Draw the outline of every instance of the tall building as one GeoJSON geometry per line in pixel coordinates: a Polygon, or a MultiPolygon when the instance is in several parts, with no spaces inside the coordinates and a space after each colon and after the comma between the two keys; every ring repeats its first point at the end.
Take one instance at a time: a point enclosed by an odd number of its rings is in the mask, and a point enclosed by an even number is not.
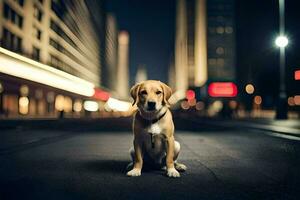
{"type": "Polygon", "coordinates": [[[91,0],[79,1],[37,0],[0,0],[0,7],[0,83],[3,89],[1,93],[1,109],[8,115],[29,115],[33,116],[37,115],[46,116],[62,110],[66,112],[78,111],[82,111],[82,99],[93,98],[94,92],[94,87],[99,87],[101,84],[101,72],[103,52],[103,39],[104,34],[103,11],[102,1],[91,0]]]}
{"type": "Polygon", "coordinates": [[[234,10],[234,0],[179,0],[177,1],[176,20],[175,56],[175,73],[169,73],[171,74],[175,74],[176,90],[182,90],[186,91],[189,87],[192,88],[198,87],[205,88],[210,81],[233,81],[235,78],[235,41],[234,10]]]}
{"type": "Polygon", "coordinates": [[[124,31],[121,31],[118,36],[118,60],[116,78],[117,78],[116,85],[116,91],[119,97],[120,98],[126,100],[129,98],[129,71],[129,36],[128,32],[124,31]]]}
{"type": "Polygon", "coordinates": [[[147,77],[147,73],[146,66],[144,65],[139,65],[139,67],[138,67],[135,79],[135,83],[139,83],[143,81],[146,81],[148,76],[147,77]]]}
{"type": "Polygon", "coordinates": [[[180,91],[185,91],[188,87],[188,57],[187,36],[187,17],[186,0],[178,0],[177,2],[176,15],[176,26],[175,47],[175,74],[174,72],[176,82],[175,89],[175,90],[180,91]]]}
{"type": "Polygon", "coordinates": [[[235,79],[236,58],[235,41],[235,0],[228,0],[224,1],[220,0],[209,0],[207,3],[207,19],[208,33],[207,38],[208,46],[208,76],[210,81],[234,81],[235,79]]]}
{"type": "Polygon", "coordinates": [[[103,86],[107,87],[111,91],[116,91],[117,83],[116,75],[118,62],[118,31],[116,19],[114,15],[110,13],[108,13],[106,19],[106,29],[105,50],[105,67],[102,72],[102,74],[103,86]]]}

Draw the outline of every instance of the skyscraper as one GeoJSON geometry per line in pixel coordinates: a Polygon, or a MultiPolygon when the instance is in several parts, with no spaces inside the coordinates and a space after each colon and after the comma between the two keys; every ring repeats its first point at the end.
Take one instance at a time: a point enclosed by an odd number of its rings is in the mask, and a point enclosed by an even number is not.
{"type": "Polygon", "coordinates": [[[3,100],[1,109],[10,115],[41,115],[45,116],[58,110],[62,109],[69,112],[73,110],[79,110],[79,106],[73,107],[77,101],[77,105],[83,98],[91,98],[94,93],[94,87],[100,87],[101,83],[100,73],[101,75],[103,48],[102,50],[103,38],[103,6],[101,1],[92,0],[78,1],[40,0],[19,0],[15,1],[5,0],[0,0],[0,46],[0,83],[3,89],[1,95],[3,100]]]}
{"type": "Polygon", "coordinates": [[[102,72],[103,72],[102,75],[103,85],[109,89],[111,91],[116,91],[117,87],[117,77],[116,77],[118,61],[118,31],[116,19],[114,15],[110,13],[108,13],[106,19],[106,31],[105,52],[105,67],[102,72]]]}
{"type": "Polygon", "coordinates": [[[129,40],[129,36],[128,32],[124,31],[121,31],[118,36],[118,60],[116,78],[116,91],[120,98],[125,100],[129,98],[128,94],[129,88],[129,40]]]}
{"type": "Polygon", "coordinates": [[[234,18],[234,0],[208,0],[177,0],[176,21],[175,55],[175,68],[174,73],[176,85],[176,90],[186,90],[189,88],[201,87],[205,88],[207,84],[212,81],[231,81],[235,79],[235,33],[234,18]]]}

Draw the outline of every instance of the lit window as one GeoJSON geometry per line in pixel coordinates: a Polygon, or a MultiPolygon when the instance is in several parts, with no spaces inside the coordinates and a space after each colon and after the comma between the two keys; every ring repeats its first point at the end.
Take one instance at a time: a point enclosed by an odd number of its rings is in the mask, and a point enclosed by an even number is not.
{"type": "Polygon", "coordinates": [[[217,61],[217,66],[220,67],[224,67],[225,62],[223,58],[218,58],[217,61]]]}
{"type": "Polygon", "coordinates": [[[208,64],[212,66],[215,65],[216,65],[217,62],[215,58],[209,58],[208,60],[208,64]]]}
{"type": "Polygon", "coordinates": [[[226,28],[225,26],[225,31],[227,34],[231,34],[233,32],[233,28],[231,26],[227,26],[226,28]]]}
{"type": "Polygon", "coordinates": [[[219,55],[223,55],[224,53],[224,48],[223,47],[219,47],[216,49],[216,53],[219,55]]]}
{"type": "Polygon", "coordinates": [[[224,32],[224,28],[220,26],[221,27],[217,27],[216,30],[216,32],[219,34],[223,34],[224,32]]]}

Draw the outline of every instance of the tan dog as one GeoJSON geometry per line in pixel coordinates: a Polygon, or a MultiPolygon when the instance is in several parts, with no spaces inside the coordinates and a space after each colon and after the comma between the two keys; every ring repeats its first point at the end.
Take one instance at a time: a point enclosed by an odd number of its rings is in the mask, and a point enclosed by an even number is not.
{"type": "Polygon", "coordinates": [[[166,166],[167,176],[172,177],[180,177],[179,171],[185,171],[187,166],[176,162],[178,156],[180,151],[180,145],[174,138],[174,126],[170,110],[168,109],[169,105],[168,100],[172,93],[171,89],[165,84],[159,81],[152,80],[148,80],[135,85],[131,89],[131,95],[134,100],[133,105],[137,105],[138,109],[134,116],[133,124],[134,140],[134,147],[129,150],[132,158],[133,169],[127,172],[127,176],[140,176],[144,161],[153,162],[151,163],[162,168],[166,166]]]}

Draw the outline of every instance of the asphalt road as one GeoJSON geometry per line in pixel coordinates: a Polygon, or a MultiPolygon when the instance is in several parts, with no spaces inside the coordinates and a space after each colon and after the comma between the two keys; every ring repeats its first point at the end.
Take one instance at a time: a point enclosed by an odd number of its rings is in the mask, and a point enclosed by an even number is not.
{"type": "Polygon", "coordinates": [[[179,160],[188,166],[188,170],[177,179],[168,179],[163,171],[144,170],[141,177],[126,177],[126,166],[130,160],[128,150],[132,142],[132,135],[128,132],[80,132],[59,136],[52,140],[47,140],[23,148],[11,146],[11,150],[0,154],[0,200],[13,199],[56,199],[173,199],[264,199],[300,199],[300,141],[295,138],[283,138],[261,132],[256,132],[244,130],[235,130],[204,127],[196,132],[176,131],[176,138],[181,144],[182,149],[179,160]]]}

